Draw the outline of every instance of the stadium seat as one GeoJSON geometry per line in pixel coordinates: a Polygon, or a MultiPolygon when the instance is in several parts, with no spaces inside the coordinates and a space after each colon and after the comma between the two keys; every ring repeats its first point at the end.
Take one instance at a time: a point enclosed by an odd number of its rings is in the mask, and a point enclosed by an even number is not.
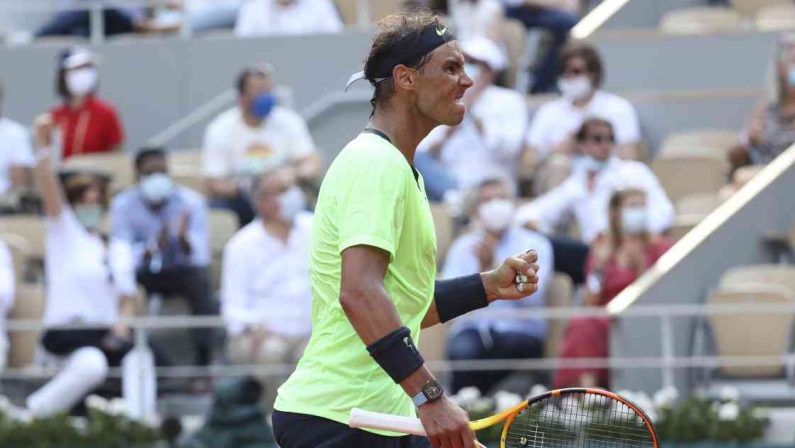
{"type": "MultiPolygon", "coordinates": [[[[43,315],[45,299],[45,294],[42,285],[24,284],[17,285],[15,303],[8,316],[10,320],[18,319],[33,320],[41,319],[43,315]]],[[[13,368],[22,368],[31,365],[34,361],[36,352],[39,345],[39,331],[9,332],[10,349],[8,360],[8,365],[13,368]]]]}
{"type": "Polygon", "coordinates": [[[728,288],[749,283],[773,285],[779,285],[787,288],[795,295],[795,266],[778,264],[761,264],[759,265],[739,266],[731,269],[724,273],[720,280],[720,289],[728,288]]]}
{"type": "Polygon", "coordinates": [[[431,203],[431,210],[436,234],[437,246],[437,265],[441,266],[444,261],[447,252],[454,238],[454,224],[452,219],[445,204],[435,203],[431,203]]]}
{"type": "MultiPolygon", "coordinates": [[[[405,1],[403,0],[368,0],[368,12],[369,18],[368,22],[374,22],[387,15],[397,12],[401,10],[405,1]]],[[[357,9],[358,0],[334,0],[345,26],[357,26],[357,9]]]]}
{"type": "Polygon", "coordinates": [[[673,155],[680,155],[692,152],[699,152],[707,153],[709,149],[714,150],[714,155],[726,161],[727,153],[738,141],[737,130],[703,129],[697,129],[697,130],[678,132],[669,135],[662,143],[658,152],[658,157],[673,155]],[[691,151],[692,148],[699,148],[694,151],[691,151]]]}
{"type": "Polygon", "coordinates": [[[66,171],[75,170],[95,172],[112,176],[112,183],[111,194],[122,190],[135,183],[134,176],[134,168],[131,158],[126,154],[122,152],[112,152],[114,153],[92,154],[71,157],[63,162],[62,170],[66,171]]]}
{"type": "Polygon", "coordinates": [[[756,27],[761,31],[778,31],[795,29],[795,5],[790,2],[786,3],[778,4],[765,7],[759,10],[756,15],[754,22],[756,27]]]}
{"type": "Polygon", "coordinates": [[[730,0],[731,7],[738,13],[744,16],[754,16],[761,10],[768,7],[778,5],[792,3],[792,0],[730,0]]]}
{"type": "Polygon", "coordinates": [[[719,206],[721,201],[715,193],[697,193],[687,195],[679,199],[676,203],[676,212],[678,216],[687,215],[698,215],[704,217],[710,213],[719,206]]]}
{"type": "Polygon", "coordinates": [[[741,17],[737,12],[727,8],[705,7],[693,7],[689,8],[677,9],[664,14],[660,22],[660,28],[662,32],[673,34],[701,34],[734,31],[740,27],[741,23],[741,17]]]}
{"type": "MultiPolygon", "coordinates": [[[[553,277],[549,285],[547,295],[545,299],[546,308],[567,308],[572,306],[574,291],[574,286],[572,280],[568,275],[560,273],[556,273],[553,277]]],[[[566,327],[568,323],[568,319],[552,319],[547,321],[547,331],[544,343],[544,356],[550,358],[556,357],[558,346],[564,335],[566,327]]]]}
{"type": "Polygon", "coordinates": [[[8,246],[12,260],[12,264],[14,271],[15,283],[20,284],[25,282],[28,262],[30,258],[29,253],[29,243],[24,239],[17,235],[7,234],[0,234],[0,239],[8,246]]]}
{"type": "Polygon", "coordinates": [[[202,194],[205,192],[205,177],[196,172],[190,173],[182,171],[171,171],[171,177],[176,184],[181,185],[202,194]]]}
{"type": "Polygon", "coordinates": [[[180,150],[170,151],[168,154],[169,170],[172,171],[185,172],[190,171],[194,173],[199,173],[201,169],[202,152],[198,149],[187,149],[185,150],[180,150]]]}
{"type": "Polygon", "coordinates": [[[234,213],[225,210],[211,209],[208,214],[208,221],[210,236],[211,262],[210,271],[210,282],[212,290],[216,291],[220,286],[221,267],[223,250],[227,242],[238,231],[238,220],[234,213]]]}
{"type": "Polygon", "coordinates": [[[508,58],[508,66],[505,72],[503,80],[505,85],[510,88],[515,87],[519,71],[523,69],[523,63],[525,58],[527,38],[527,32],[523,24],[518,19],[506,18],[502,24],[501,31],[505,40],[505,46],[508,58]]]}
{"type": "Polygon", "coordinates": [[[0,218],[0,235],[14,235],[27,243],[27,254],[34,260],[39,261],[43,261],[45,248],[45,235],[43,218],[39,216],[29,215],[11,215],[0,218]]]}
{"type": "Polygon", "coordinates": [[[674,203],[688,194],[699,193],[716,193],[726,182],[726,163],[710,157],[696,156],[698,157],[683,156],[675,157],[657,158],[652,164],[652,168],[669,197],[674,203]]]}
{"type": "MultiPolygon", "coordinates": [[[[745,357],[749,356],[770,357],[778,357],[789,353],[791,344],[790,335],[793,317],[790,313],[771,312],[769,313],[749,313],[717,314],[709,316],[707,320],[714,340],[717,355],[721,357],[745,357]]],[[[720,289],[708,297],[707,305],[773,304],[790,305],[795,304],[795,294],[787,288],[776,285],[746,283],[720,289]]],[[[723,366],[718,369],[722,375],[732,377],[755,378],[784,375],[784,366],[723,366]]]]}

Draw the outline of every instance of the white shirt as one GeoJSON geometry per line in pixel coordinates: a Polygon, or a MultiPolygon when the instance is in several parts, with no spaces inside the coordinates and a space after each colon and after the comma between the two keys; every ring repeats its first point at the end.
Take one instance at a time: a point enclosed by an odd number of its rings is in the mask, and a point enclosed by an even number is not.
{"type": "Polygon", "coordinates": [[[261,220],[257,219],[240,230],[226,245],[223,256],[223,269],[221,283],[221,308],[230,336],[239,335],[248,327],[261,324],[275,333],[287,336],[308,336],[311,329],[311,306],[312,302],[308,263],[312,215],[308,213],[302,213],[297,216],[286,243],[267,233],[261,220]]]}
{"type": "MultiPolygon", "coordinates": [[[[5,242],[0,240],[0,340],[4,341],[7,340],[6,329],[6,315],[13,305],[15,297],[15,279],[12,256],[10,250],[5,242]]],[[[3,366],[3,360],[0,360],[0,366],[3,366]]]]}
{"type": "Polygon", "coordinates": [[[46,286],[47,298],[44,315],[44,323],[46,328],[78,321],[86,323],[112,325],[118,320],[119,299],[124,296],[133,296],[137,293],[132,252],[129,245],[121,240],[113,239],[106,245],[99,236],[89,232],[79,223],[70,209],[65,208],[59,217],[46,219],[45,224],[46,235],[45,256],[46,286]]]}
{"type": "MultiPolygon", "coordinates": [[[[522,140],[528,117],[527,105],[523,96],[515,91],[496,86],[488,86],[479,96],[459,127],[442,146],[440,160],[458,184],[458,188],[465,189],[476,187],[481,181],[496,175],[515,177],[518,156],[522,146],[522,140]],[[483,131],[482,135],[476,128],[475,119],[482,121],[483,131]]],[[[427,151],[430,147],[443,140],[449,126],[438,126],[419,144],[418,150],[427,151]]]]}
{"type": "MultiPolygon", "coordinates": [[[[495,262],[523,253],[531,249],[536,251],[538,255],[539,275],[538,291],[529,297],[516,301],[506,301],[502,300],[491,303],[487,309],[543,307],[548,287],[554,273],[554,258],[552,246],[548,238],[541,234],[519,227],[511,227],[506,232],[496,246],[494,257],[495,262]]],[[[453,278],[471,274],[481,271],[476,249],[485,234],[478,230],[460,236],[451,244],[442,272],[442,278],[453,278]]],[[[468,328],[477,328],[481,330],[491,329],[507,331],[520,331],[544,339],[546,324],[543,319],[522,319],[508,320],[504,318],[490,317],[481,309],[470,314],[474,316],[483,316],[475,321],[466,321],[455,324],[452,331],[456,332],[468,328]]]]}
{"type": "Polygon", "coordinates": [[[617,145],[637,143],[640,139],[640,131],[639,122],[634,108],[630,102],[616,95],[598,90],[590,101],[584,108],[575,107],[569,100],[561,97],[544,104],[539,108],[534,117],[527,135],[527,144],[537,150],[540,155],[545,157],[560,143],[577,132],[586,118],[598,117],[606,120],[613,125],[617,145]]]}
{"type": "Polygon", "coordinates": [[[282,6],[275,0],[248,0],[240,7],[235,28],[235,34],[239,37],[247,37],[277,35],[292,35],[322,33],[336,33],[342,31],[344,27],[340,17],[331,0],[296,0],[290,5],[282,6]]]}
{"type": "Polygon", "coordinates": [[[202,160],[202,171],[205,176],[215,178],[256,175],[315,152],[314,144],[304,121],[295,111],[277,105],[259,127],[252,128],[245,123],[240,110],[236,107],[223,112],[209,124],[204,137],[202,160]]]}
{"type": "Polygon", "coordinates": [[[448,7],[452,21],[455,25],[455,32],[458,39],[462,42],[478,36],[484,36],[492,38],[501,36],[490,36],[490,32],[497,28],[500,20],[502,20],[504,15],[503,8],[500,2],[496,0],[479,0],[472,2],[463,0],[451,1],[448,2],[448,7]]]}
{"type": "Polygon", "coordinates": [[[540,230],[548,233],[561,224],[568,213],[573,213],[579,226],[582,241],[589,243],[609,227],[608,211],[610,198],[614,192],[629,188],[640,189],[646,193],[646,198],[649,230],[654,233],[661,233],[673,224],[674,216],[674,207],[654,174],[648,166],[640,162],[619,159],[614,157],[609,159],[607,165],[596,175],[594,191],[588,192],[588,174],[584,169],[578,168],[560,185],[534,201],[520,208],[516,218],[521,225],[534,220],[540,225],[540,230]]]}
{"type": "Polygon", "coordinates": [[[12,186],[10,176],[10,172],[11,168],[17,166],[32,167],[35,163],[30,136],[26,128],[18,123],[4,117],[0,117],[0,194],[7,192],[12,186]]]}

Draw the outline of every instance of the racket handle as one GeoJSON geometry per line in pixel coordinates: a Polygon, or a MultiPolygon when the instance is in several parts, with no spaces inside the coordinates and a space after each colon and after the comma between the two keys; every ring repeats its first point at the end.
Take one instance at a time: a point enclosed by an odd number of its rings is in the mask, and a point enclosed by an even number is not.
{"type": "Polygon", "coordinates": [[[363,410],[358,408],[351,409],[349,420],[349,426],[353,428],[365,428],[389,431],[420,436],[427,436],[420,420],[416,418],[392,415],[363,410]]]}

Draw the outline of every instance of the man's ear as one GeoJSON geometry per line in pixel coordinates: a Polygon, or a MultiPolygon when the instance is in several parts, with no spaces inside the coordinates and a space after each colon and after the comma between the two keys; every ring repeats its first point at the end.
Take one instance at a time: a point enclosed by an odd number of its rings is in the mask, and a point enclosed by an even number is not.
{"type": "Polygon", "coordinates": [[[416,86],[416,75],[417,71],[401,64],[399,64],[393,68],[393,76],[395,87],[405,90],[414,90],[416,86]]]}

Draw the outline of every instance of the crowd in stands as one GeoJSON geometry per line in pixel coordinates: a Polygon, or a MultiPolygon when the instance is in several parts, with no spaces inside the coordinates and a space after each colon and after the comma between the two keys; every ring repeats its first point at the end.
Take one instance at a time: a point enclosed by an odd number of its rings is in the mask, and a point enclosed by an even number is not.
{"type": "MultiPolygon", "coordinates": [[[[273,67],[264,63],[243,69],[234,82],[238,95],[237,105],[217,116],[206,128],[202,148],[203,192],[179,185],[169,173],[168,150],[152,146],[137,150],[129,163],[136,183],[119,192],[110,191],[108,179],[92,171],[56,172],[66,159],[118,151],[124,146],[124,126],[114,107],[100,99],[96,54],[74,47],[58,57],[55,88],[61,102],[36,120],[32,129],[0,116],[0,197],[35,190],[45,222],[46,244],[44,264],[46,295],[42,348],[59,365],[59,374],[28,398],[27,409],[34,416],[66,411],[106,379],[109,367],[132,363],[150,370],[164,359],[133,349],[133,332],[120,320],[135,315],[139,284],[148,297],[184,297],[194,316],[222,315],[227,324],[222,361],[238,364],[288,364],[298,360],[310,331],[311,299],[307,250],[310,240],[313,196],[322,176],[320,157],[302,116],[279,103],[274,91],[273,67]],[[209,215],[216,208],[234,213],[240,228],[223,249],[220,286],[212,290],[209,215]],[[91,324],[95,329],[75,330],[62,328],[71,323],[91,324]]],[[[606,69],[597,50],[586,44],[565,42],[578,16],[575,1],[461,1],[447,13],[460,25],[466,73],[475,82],[464,97],[469,112],[460,126],[436,128],[420,145],[416,161],[434,206],[461,205],[456,222],[458,233],[441,265],[440,277],[452,277],[489,269],[506,256],[532,249],[538,252],[541,278],[538,293],[522,301],[501,303],[496,311],[520,310],[520,317],[494,317],[484,310],[449,328],[445,350],[449,360],[523,359],[557,355],[544,352],[546,322],[523,311],[544,307],[555,272],[568,275],[580,291],[582,306],[602,307],[648,269],[673,244],[666,234],[673,224],[674,206],[652,170],[645,164],[638,117],[630,101],[602,90],[606,69]],[[551,29],[553,40],[534,79],[533,92],[557,90],[560,94],[542,105],[530,120],[525,94],[497,84],[508,62],[499,24],[506,17],[518,18],[527,28],[551,29]],[[528,191],[519,188],[524,180],[533,183],[528,191]]],[[[198,30],[234,26],[239,36],[336,32],[343,26],[330,0],[177,1],[171,8],[198,30]]],[[[795,40],[783,40],[776,55],[775,97],[753,116],[730,160],[736,165],[766,163],[795,140],[795,40]]],[[[598,318],[571,319],[556,354],[563,358],[608,357],[608,321],[598,318]]],[[[165,12],[106,9],[106,33],[127,32],[168,24],[165,12]]],[[[561,369],[547,380],[557,387],[607,385],[605,369],[561,369]]],[[[454,371],[452,390],[475,385],[485,393],[512,373],[508,371],[454,371]]],[[[13,305],[15,275],[7,246],[0,241],[0,312],[13,305]]],[[[86,13],[63,12],[38,34],[86,34],[86,13]]],[[[197,366],[214,363],[215,334],[207,328],[191,330],[197,366]]],[[[140,379],[125,377],[125,392],[141,390],[140,379]]],[[[277,381],[268,377],[265,396],[272,401],[277,381]]],[[[0,338],[0,366],[9,345],[4,333],[0,338]]]]}

